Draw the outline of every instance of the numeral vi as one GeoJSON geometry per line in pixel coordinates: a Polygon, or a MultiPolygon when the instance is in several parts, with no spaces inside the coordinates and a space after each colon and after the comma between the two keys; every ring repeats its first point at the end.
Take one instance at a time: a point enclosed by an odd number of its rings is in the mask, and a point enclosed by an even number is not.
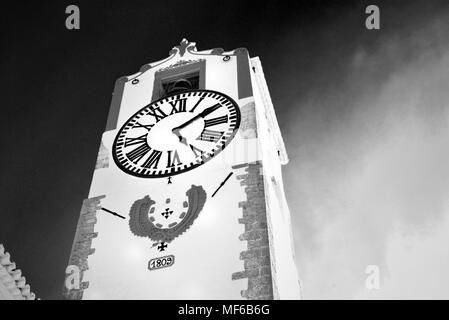
{"type": "Polygon", "coordinates": [[[175,149],[174,154],[172,150],[168,151],[168,160],[167,167],[173,167],[176,165],[180,165],[181,163],[178,153],[175,149]]]}

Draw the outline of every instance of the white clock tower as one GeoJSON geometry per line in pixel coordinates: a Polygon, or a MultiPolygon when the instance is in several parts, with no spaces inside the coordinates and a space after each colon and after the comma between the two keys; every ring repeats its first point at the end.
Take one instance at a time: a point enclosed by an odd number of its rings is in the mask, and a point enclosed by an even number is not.
{"type": "Polygon", "coordinates": [[[284,195],[281,168],[288,160],[259,58],[250,58],[245,48],[228,51],[221,49],[197,51],[195,43],[184,40],[170,51],[168,58],[142,66],[139,72],[117,79],[105,131],[102,137],[96,166],[88,198],[83,203],[67,270],[64,296],[70,299],[300,299],[301,293],[295,262],[289,210],[284,195]]]}

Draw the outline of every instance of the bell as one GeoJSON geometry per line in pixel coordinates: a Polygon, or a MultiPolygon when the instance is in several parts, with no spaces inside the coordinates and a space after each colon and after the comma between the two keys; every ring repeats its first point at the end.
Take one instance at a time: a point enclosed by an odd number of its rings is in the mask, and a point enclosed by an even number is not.
{"type": "Polygon", "coordinates": [[[176,81],[170,86],[167,89],[167,94],[171,94],[178,93],[192,89],[192,85],[190,81],[186,79],[183,78],[176,81]]]}

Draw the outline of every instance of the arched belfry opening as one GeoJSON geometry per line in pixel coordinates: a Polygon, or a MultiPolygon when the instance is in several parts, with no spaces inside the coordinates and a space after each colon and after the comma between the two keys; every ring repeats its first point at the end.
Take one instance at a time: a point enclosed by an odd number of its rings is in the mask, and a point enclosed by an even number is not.
{"type": "Polygon", "coordinates": [[[199,80],[199,76],[198,72],[189,75],[183,76],[183,77],[162,83],[163,92],[161,98],[169,95],[174,94],[185,92],[191,90],[198,89],[199,80]]]}

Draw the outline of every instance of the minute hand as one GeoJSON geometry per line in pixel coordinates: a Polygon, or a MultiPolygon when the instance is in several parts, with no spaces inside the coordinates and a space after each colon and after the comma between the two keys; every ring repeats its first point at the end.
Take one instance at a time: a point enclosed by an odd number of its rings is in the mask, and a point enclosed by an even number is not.
{"type": "Polygon", "coordinates": [[[221,104],[218,103],[213,106],[209,107],[205,109],[200,113],[191,119],[177,127],[172,129],[173,132],[178,131],[183,128],[187,126],[195,121],[200,118],[203,118],[214,111],[221,107],[221,104]]]}

